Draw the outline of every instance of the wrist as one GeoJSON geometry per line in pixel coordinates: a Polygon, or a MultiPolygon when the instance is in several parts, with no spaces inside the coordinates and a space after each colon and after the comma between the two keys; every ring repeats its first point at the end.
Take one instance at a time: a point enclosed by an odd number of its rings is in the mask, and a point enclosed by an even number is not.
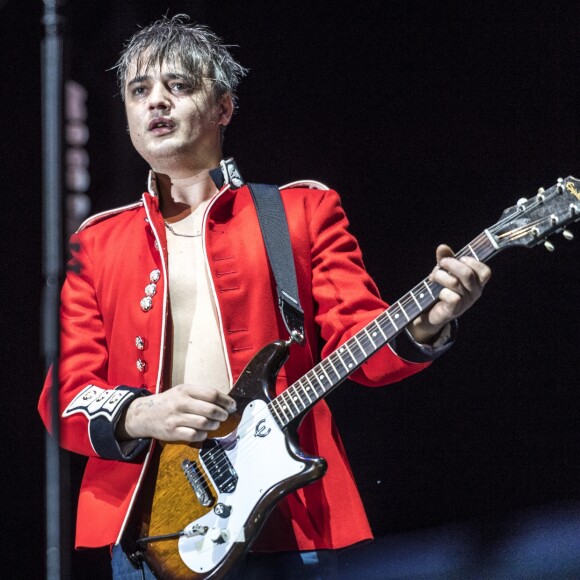
{"type": "Polygon", "coordinates": [[[118,441],[125,441],[140,438],[146,436],[139,433],[137,427],[138,423],[136,415],[138,415],[138,411],[137,407],[141,406],[144,403],[143,398],[137,398],[129,404],[117,422],[115,430],[115,436],[118,441]]]}

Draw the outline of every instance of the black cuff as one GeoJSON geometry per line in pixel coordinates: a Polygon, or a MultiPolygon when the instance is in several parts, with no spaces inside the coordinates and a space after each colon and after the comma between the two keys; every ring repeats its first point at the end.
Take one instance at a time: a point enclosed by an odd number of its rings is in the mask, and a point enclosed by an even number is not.
{"type": "Polygon", "coordinates": [[[427,345],[416,342],[407,329],[400,334],[392,341],[389,344],[395,353],[401,358],[410,362],[421,363],[433,361],[452,347],[456,339],[458,328],[458,324],[457,320],[452,320],[442,331],[440,338],[435,341],[434,345],[427,345]]]}
{"type": "Polygon", "coordinates": [[[101,458],[129,462],[136,460],[147,448],[150,442],[149,438],[138,439],[122,442],[117,441],[115,434],[116,425],[130,403],[138,397],[151,395],[146,389],[141,389],[120,385],[114,390],[115,394],[120,393],[116,404],[113,400],[114,407],[110,414],[104,415],[100,414],[90,419],[89,434],[93,448],[101,458]]]}

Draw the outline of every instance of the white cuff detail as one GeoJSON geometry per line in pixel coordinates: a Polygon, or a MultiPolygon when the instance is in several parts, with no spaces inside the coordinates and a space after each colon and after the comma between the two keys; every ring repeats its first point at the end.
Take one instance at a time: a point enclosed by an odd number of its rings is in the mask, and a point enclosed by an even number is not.
{"type": "Polygon", "coordinates": [[[89,420],[102,416],[106,418],[110,421],[114,421],[119,413],[124,409],[124,402],[128,399],[136,397],[133,391],[122,389],[103,389],[94,385],[89,384],[74,398],[62,413],[63,418],[74,414],[81,413],[86,416],[89,420]]]}

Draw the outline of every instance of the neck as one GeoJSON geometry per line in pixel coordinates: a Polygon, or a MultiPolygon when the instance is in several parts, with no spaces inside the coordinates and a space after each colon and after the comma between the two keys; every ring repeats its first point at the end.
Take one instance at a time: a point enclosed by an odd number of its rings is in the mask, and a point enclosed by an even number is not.
{"type": "Polygon", "coordinates": [[[217,189],[209,174],[209,169],[204,169],[199,171],[177,176],[156,172],[157,183],[163,216],[169,221],[177,221],[184,218],[197,208],[200,204],[217,193],[217,189]]]}

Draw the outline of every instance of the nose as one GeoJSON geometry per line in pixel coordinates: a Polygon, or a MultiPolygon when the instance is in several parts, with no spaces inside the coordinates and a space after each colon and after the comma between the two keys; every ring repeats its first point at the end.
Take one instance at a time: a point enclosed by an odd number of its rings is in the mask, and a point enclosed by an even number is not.
{"type": "Polygon", "coordinates": [[[171,104],[171,94],[162,82],[157,82],[152,85],[149,96],[149,109],[155,109],[159,108],[163,109],[170,108],[171,104]]]}

